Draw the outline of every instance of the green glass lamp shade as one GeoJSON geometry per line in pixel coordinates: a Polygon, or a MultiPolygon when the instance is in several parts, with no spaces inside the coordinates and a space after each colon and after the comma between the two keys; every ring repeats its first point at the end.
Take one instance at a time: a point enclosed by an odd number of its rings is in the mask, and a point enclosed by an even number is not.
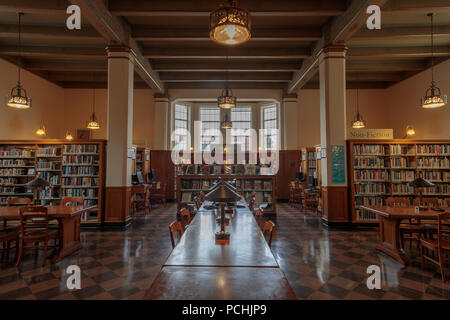
{"type": "Polygon", "coordinates": [[[420,177],[412,181],[407,184],[411,187],[418,188],[423,188],[432,187],[436,186],[432,183],[420,177]]]}

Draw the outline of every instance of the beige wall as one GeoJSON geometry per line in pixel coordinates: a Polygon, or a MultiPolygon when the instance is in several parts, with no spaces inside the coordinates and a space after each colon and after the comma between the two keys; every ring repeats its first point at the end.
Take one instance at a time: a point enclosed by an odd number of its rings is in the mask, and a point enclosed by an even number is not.
{"type": "Polygon", "coordinates": [[[17,83],[17,67],[10,63],[0,59],[0,116],[0,139],[5,140],[15,139],[26,140],[41,138],[34,133],[42,123],[45,125],[48,133],[46,138],[61,138],[64,133],[63,121],[64,107],[64,90],[61,88],[29,72],[22,70],[21,75],[22,86],[26,89],[28,96],[32,98],[32,108],[24,110],[9,108],[4,105],[5,97],[17,83]]]}
{"type": "MultiPolygon", "coordinates": [[[[133,143],[141,144],[145,146],[150,146],[152,138],[152,123],[154,108],[153,92],[149,89],[134,89],[133,134],[133,143]]],[[[86,122],[92,111],[93,99],[93,89],[64,89],[64,102],[65,106],[64,115],[64,127],[72,131],[74,135],[77,129],[85,128],[86,122]]],[[[107,89],[95,89],[96,113],[99,120],[102,125],[100,129],[92,132],[92,138],[101,139],[106,139],[107,133],[106,123],[107,115],[107,89]]]]}

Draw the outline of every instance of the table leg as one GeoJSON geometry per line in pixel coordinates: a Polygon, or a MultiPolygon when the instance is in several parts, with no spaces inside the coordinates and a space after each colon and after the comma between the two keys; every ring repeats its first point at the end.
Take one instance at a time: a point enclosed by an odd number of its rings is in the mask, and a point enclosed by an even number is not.
{"type": "Polygon", "coordinates": [[[380,222],[379,228],[380,232],[380,244],[377,245],[376,249],[381,251],[385,253],[393,258],[397,261],[403,264],[407,264],[408,260],[402,247],[401,248],[400,235],[400,228],[399,230],[400,223],[400,219],[389,219],[383,216],[379,216],[380,222]]]}
{"type": "Polygon", "coordinates": [[[81,213],[76,215],[59,219],[60,233],[60,249],[58,253],[52,258],[52,264],[75,252],[81,249],[82,245],[80,239],[80,225],[81,213]]]}

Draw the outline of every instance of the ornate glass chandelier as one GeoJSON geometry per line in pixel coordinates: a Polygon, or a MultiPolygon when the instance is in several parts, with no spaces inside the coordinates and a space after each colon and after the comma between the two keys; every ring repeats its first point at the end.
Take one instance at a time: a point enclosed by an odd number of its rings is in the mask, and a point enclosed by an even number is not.
{"type": "Polygon", "coordinates": [[[224,45],[238,45],[247,42],[251,37],[251,21],[249,12],[237,6],[237,1],[233,0],[230,0],[228,6],[222,6],[210,13],[210,38],[217,43],[224,45]]]}
{"type": "Polygon", "coordinates": [[[218,106],[223,109],[231,109],[235,107],[236,105],[236,98],[233,94],[232,90],[227,87],[229,86],[226,86],[226,87],[222,92],[221,96],[218,97],[218,106]]]}
{"type": "MultiPolygon", "coordinates": [[[[6,106],[13,108],[20,109],[30,109],[32,101],[30,97],[27,96],[26,90],[22,87],[20,79],[20,74],[21,68],[19,63],[18,72],[18,80],[17,85],[13,88],[9,94],[5,96],[5,100],[6,106]]],[[[20,59],[21,53],[21,18],[24,13],[19,13],[19,57],[20,59]]]]}
{"type": "Polygon", "coordinates": [[[226,112],[225,116],[225,120],[221,123],[221,128],[224,129],[230,129],[232,128],[232,124],[228,119],[228,115],[226,112]]]}
{"type": "Polygon", "coordinates": [[[87,122],[87,128],[92,130],[96,130],[100,129],[100,124],[95,114],[95,87],[93,90],[93,111],[91,115],[89,120],[87,122]]]}
{"type": "Polygon", "coordinates": [[[432,68],[431,66],[432,74],[432,79],[430,87],[426,91],[425,95],[422,99],[421,104],[422,108],[429,109],[434,109],[442,107],[446,105],[448,100],[447,95],[442,95],[440,89],[435,85],[434,76],[434,28],[433,19],[434,13],[427,14],[431,17],[431,39],[432,61],[432,68]]]}

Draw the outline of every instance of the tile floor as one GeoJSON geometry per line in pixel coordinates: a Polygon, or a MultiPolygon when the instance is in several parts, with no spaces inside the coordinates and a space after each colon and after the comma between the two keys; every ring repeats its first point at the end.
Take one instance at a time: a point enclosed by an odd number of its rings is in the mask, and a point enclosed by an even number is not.
{"type": "MultiPolygon", "coordinates": [[[[421,269],[417,248],[406,249],[413,262],[405,268],[389,257],[374,250],[378,237],[377,229],[354,230],[328,229],[322,225],[315,212],[306,213],[282,203],[278,207],[278,217],[272,217],[277,227],[272,244],[272,250],[293,289],[299,299],[450,299],[450,282],[443,283],[437,268],[430,264],[425,271],[421,269]],[[374,264],[379,265],[382,271],[382,290],[370,290],[366,288],[367,267],[374,264]]],[[[27,252],[19,269],[14,266],[13,256],[0,262],[0,299],[141,299],[150,286],[171,250],[168,228],[169,223],[175,219],[175,204],[170,204],[165,208],[155,209],[146,215],[139,213],[134,217],[132,225],[128,231],[82,232],[83,249],[55,265],[41,267],[42,255],[37,256],[37,261],[33,252],[27,252]],[[82,290],[71,291],[67,289],[66,283],[68,276],[65,272],[66,267],[73,264],[80,266],[82,273],[82,290]]]]}

